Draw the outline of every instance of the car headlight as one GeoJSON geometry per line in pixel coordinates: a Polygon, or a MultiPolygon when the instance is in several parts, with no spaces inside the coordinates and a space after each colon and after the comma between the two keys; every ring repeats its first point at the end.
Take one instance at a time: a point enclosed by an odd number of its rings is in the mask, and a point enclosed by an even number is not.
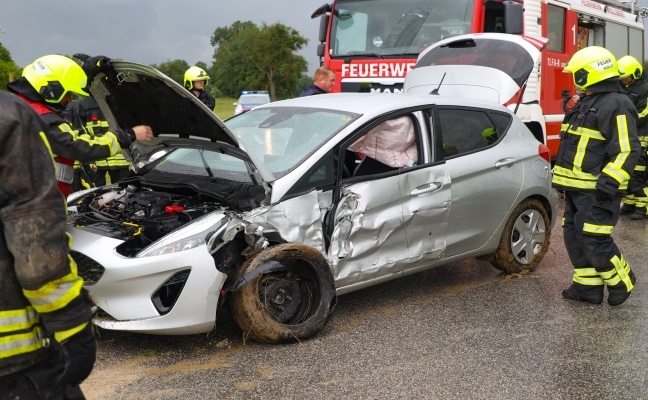
{"type": "Polygon", "coordinates": [[[175,253],[195,248],[207,244],[208,240],[218,233],[222,234],[229,220],[224,214],[215,212],[204,216],[167,235],[145,248],[135,256],[140,257],[155,256],[175,253]]]}

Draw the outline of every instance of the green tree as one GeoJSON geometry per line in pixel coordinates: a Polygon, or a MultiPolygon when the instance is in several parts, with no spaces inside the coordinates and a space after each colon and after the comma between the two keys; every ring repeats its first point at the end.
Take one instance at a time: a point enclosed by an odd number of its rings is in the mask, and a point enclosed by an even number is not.
{"type": "Polygon", "coordinates": [[[184,83],[184,74],[190,66],[186,61],[178,59],[167,61],[157,65],[152,65],[152,66],[168,76],[181,85],[185,84],[184,83]]]}
{"type": "Polygon", "coordinates": [[[21,69],[15,63],[12,59],[9,51],[0,42],[0,90],[6,90],[6,85],[12,80],[19,78],[22,74],[21,69]]]}
{"type": "Polygon", "coordinates": [[[296,30],[279,23],[272,25],[263,24],[259,27],[250,21],[244,22],[237,21],[228,28],[217,28],[211,40],[211,44],[216,47],[214,55],[214,65],[216,82],[219,89],[224,95],[235,97],[243,90],[268,90],[273,101],[282,98],[293,97],[300,77],[307,69],[306,60],[295,53],[308,43],[307,39],[301,36],[296,30]]]}

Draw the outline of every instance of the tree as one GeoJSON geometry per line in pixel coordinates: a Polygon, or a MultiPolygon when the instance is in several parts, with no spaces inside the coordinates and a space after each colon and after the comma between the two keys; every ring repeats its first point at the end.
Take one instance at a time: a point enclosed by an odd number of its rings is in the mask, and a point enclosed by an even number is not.
{"type": "Polygon", "coordinates": [[[167,61],[158,65],[152,65],[152,66],[168,76],[181,85],[185,84],[184,83],[184,73],[190,66],[186,61],[178,59],[174,59],[176,60],[167,61]]]}
{"type": "Polygon", "coordinates": [[[18,79],[22,74],[21,70],[15,63],[12,59],[9,51],[0,42],[0,90],[6,90],[6,85],[12,80],[18,79]]]}
{"type": "Polygon", "coordinates": [[[235,97],[243,90],[269,90],[272,101],[282,98],[292,97],[302,74],[307,71],[307,64],[304,58],[295,53],[309,42],[295,30],[282,24],[266,25],[265,23],[260,27],[249,21],[243,22],[237,21],[228,28],[217,28],[211,40],[211,44],[216,47],[214,58],[215,79],[220,91],[225,95],[235,97]]]}

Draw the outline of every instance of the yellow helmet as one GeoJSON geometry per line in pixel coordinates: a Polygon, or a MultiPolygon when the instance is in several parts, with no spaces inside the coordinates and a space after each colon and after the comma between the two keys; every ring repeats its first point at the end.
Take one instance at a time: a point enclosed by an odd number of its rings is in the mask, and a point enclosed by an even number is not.
{"type": "Polygon", "coordinates": [[[37,59],[23,70],[23,76],[40,95],[49,103],[59,103],[67,92],[73,92],[82,96],[88,96],[89,94],[85,89],[87,85],[87,76],[81,67],[74,61],[67,57],[59,55],[47,55],[37,59]]]}
{"type": "Polygon", "coordinates": [[[635,79],[640,79],[643,73],[643,68],[637,59],[629,55],[623,57],[618,60],[618,66],[620,75],[619,78],[622,79],[631,76],[635,79]]]}
{"type": "Polygon", "coordinates": [[[619,73],[616,59],[612,53],[604,48],[596,46],[590,46],[576,52],[564,68],[563,72],[569,72],[573,74],[573,79],[576,86],[584,90],[591,85],[612,77],[618,77],[619,73]]]}
{"type": "Polygon", "coordinates": [[[191,90],[193,89],[193,82],[202,80],[206,81],[204,86],[207,86],[207,83],[210,78],[206,72],[203,69],[196,66],[192,66],[185,72],[184,79],[184,85],[186,89],[191,90]]]}

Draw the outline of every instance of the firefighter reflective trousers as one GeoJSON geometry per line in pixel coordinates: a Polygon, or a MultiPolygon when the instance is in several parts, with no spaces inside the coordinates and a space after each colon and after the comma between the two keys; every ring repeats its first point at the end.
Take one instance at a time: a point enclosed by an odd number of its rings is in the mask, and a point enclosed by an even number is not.
{"type": "Polygon", "coordinates": [[[565,191],[565,212],[563,222],[564,240],[566,248],[574,269],[573,283],[583,292],[599,293],[606,283],[610,292],[620,290],[630,292],[633,287],[633,280],[634,276],[611,236],[614,227],[618,221],[620,213],[620,195],[609,201],[597,203],[595,191],[565,191]]]}

